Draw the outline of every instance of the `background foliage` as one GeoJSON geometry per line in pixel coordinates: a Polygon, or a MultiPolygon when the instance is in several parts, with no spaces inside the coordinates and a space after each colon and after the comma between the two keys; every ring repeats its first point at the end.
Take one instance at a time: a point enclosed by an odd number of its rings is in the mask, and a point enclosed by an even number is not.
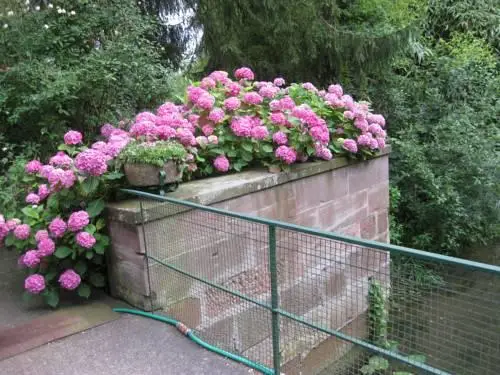
{"type": "Polygon", "coordinates": [[[19,142],[27,139],[53,143],[69,126],[92,134],[98,125],[128,116],[143,108],[158,104],[167,97],[169,72],[160,57],[161,50],[156,41],[156,24],[153,18],[142,15],[135,1],[125,0],[56,0],[51,3],[44,1],[32,2],[26,7],[24,1],[0,0],[0,8],[5,9],[0,21],[4,25],[0,32],[0,68],[0,130],[10,142],[19,142]]]}
{"type": "MultiPolygon", "coordinates": [[[[190,58],[189,73],[196,78],[213,69],[230,70],[248,64],[262,80],[284,75],[293,81],[310,81],[317,84],[338,81],[358,99],[368,99],[386,116],[393,147],[391,170],[394,197],[398,197],[398,206],[392,213],[393,240],[408,246],[455,254],[471,243],[486,241],[499,234],[499,151],[500,130],[498,125],[500,12],[497,0],[258,0],[250,2],[242,0],[147,0],[142,2],[103,0],[54,1],[54,12],[43,11],[47,1],[40,1],[41,12],[34,11],[36,5],[32,0],[29,12],[22,12],[21,1],[1,0],[4,9],[17,6],[14,17],[1,16],[0,42],[4,53],[0,58],[0,130],[4,135],[0,152],[0,169],[7,170],[18,151],[26,149],[20,140],[54,137],[69,125],[86,130],[100,123],[120,118],[145,107],[151,107],[171,93],[170,87],[183,87],[186,83],[182,77],[173,78],[165,66],[179,67],[186,63],[186,51],[195,44],[196,54],[190,58]],[[76,10],[76,16],[57,16],[56,6],[76,10]],[[193,41],[201,35],[199,45],[193,41]]],[[[0,178],[0,205],[9,202],[11,180],[16,173],[0,178]]],[[[44,153],[45,148],[30,148],[36,155],[44,153]]]]}

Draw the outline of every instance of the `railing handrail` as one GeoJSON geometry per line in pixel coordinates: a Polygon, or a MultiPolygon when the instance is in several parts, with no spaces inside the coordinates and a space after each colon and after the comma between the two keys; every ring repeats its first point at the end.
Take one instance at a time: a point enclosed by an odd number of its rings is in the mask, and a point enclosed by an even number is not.
{"type": "Polygon", "coordinates": [[[381,250],[388,251],[392,254],[400,254],[436,262],[462,266],[471,269],[500,275],[500,266],[468,260],[401,246],[347,236],[342,234],[302,226],[270,219],[263,218],[251,215],[233,212],[228,210],[212,207],[189,201],[154,194],[131,189],[120,189],[125,193],[154,200],[172,203],[184,206],[240,219],[265,225],[271,225],[279,228],[317,236],[360,246],[381,250]]]}

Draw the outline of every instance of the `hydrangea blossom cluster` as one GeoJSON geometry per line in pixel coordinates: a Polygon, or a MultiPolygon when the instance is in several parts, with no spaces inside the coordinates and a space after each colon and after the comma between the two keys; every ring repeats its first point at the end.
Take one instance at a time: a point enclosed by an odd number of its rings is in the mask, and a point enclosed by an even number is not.
{"type": "Polygon", "coordinates": [[[72,269],[68,269],[61,274],[58,280],[60,285],[63,289],[70,290],[75,290],[79,286],[81,282],[81,278],[79,274],[73,270],[72,269]]]}
{"type": "MultiPolygon", "coordinates": [[[[103,234],[96,233],[103,225],[97,225],[95,213],[85,209],[88,197],[83,192],[98,183],[116,178],[110,175],[118,164],[115,160],[130,142],[142,142],[153,147],[157,141],[177,142],[186,148],[187,153],[185,175],[201,176],[240,170],[245,167],[258,164],[286,169],[292,164],[312,160],[330,160],[337,154],[353,157],[373,155],[386,146],[386,121],[382,115],[372,113],[368,103],[355,101],[339,84],[333,84],[323,91],[309,82],[287,86],[284,78],[278,77],[271,81],[254,81],[255,73],[247,66],[234,71],[234,79],[225,71],[216,71],[187,88],[185,104],[179,105],[167,102],[155,110],[138,113],[132,121],[102,125],[99,140],[87,146],[83,144],[84,137],[79,131],[71,130],[64,135],[64,143],[45,165],[37,159],[26,164],[25,171],[30,184],[26,190],[27,216],[41,218],[44,223],[0,216],[0,240],[18,247],[22,251],[18,262],[32,273],[25,281],[25,288],[29,293],[45,295],[56,288],[76,290],[88,276],[75,263],[85,261],[91,268],[92,264],[85,256],[102,256],[103,234]],[[57,199],[59,195],[76,197],[70,208],[60,207],[57,199]],[[57,266],[57,277],[45,280],[44,276],[53,265],[57,266]],[[48,216],[44,210],[51,212],[48,216]]],[[[92,199],[100,197],[96,192],[92,199]]]]}

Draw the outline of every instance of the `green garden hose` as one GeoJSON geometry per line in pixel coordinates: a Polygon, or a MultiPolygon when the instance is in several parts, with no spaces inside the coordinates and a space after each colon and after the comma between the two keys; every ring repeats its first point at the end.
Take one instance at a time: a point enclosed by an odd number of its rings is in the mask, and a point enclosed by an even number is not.
{"type": "Polygon", "coordinates": [[[196,336],[194,332],[181,322],[174,319],[163,316],[145,312],[140,310],[121,308],[116,308],[112,310],[120,313],[124,313],[142,316],[163,322],[176,327],[180,332],[192,340],[192,341],[208,350],[245,365],[261,372],[266,375],[273,375],[275,374],[274,370],[245,358],[226,351],[215,346],[208,344],[196,336]]]}

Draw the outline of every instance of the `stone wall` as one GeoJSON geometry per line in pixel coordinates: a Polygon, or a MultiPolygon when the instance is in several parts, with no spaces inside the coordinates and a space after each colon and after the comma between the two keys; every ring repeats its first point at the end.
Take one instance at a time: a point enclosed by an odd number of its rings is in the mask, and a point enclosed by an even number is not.
{"type": "MultiPolygon", "coordinates": [[[[225,349],[239,352],[249,357],[271,365],[270,313],[262,308],[164,267],[162,261],[182,270],[265,303],[270,302],[270,284],[268,266],[268,229],[265,225],[198,210],[192,210],[170,203],[131,200],[109,205],[109,225],[113,248],[109,258],[111,294],[143,309],[161,309],[183,321],[225,349]],[[146,252],[157,261],[147,262],[144,256],[146,252]]],[[[185,183],[169,196],[228,210],[384,242],[388,241],[388,149],[377,158],[363,162],[349,162],[344,159],[295,165],[290,173],[273,174],[262,171],[252,171],[185,183]]],[[[281,308],[313,323],[341,330],[357,337],[366,337],[365,313],[367,308],[367,294],[370,278],[375,277],[387,283],[389,257],[386,253],[320,237],[277,228],[276,233],[280,300],[281,308]]],[[[333,339],[286,319],[281,320],[283,358],[288,364],[287,374],[317,372],[328,362],[344,354],[350,348],[346,343],[333,339]],[[325,361],[318,361],[318,353],[328,353],[325,361]]]]}

